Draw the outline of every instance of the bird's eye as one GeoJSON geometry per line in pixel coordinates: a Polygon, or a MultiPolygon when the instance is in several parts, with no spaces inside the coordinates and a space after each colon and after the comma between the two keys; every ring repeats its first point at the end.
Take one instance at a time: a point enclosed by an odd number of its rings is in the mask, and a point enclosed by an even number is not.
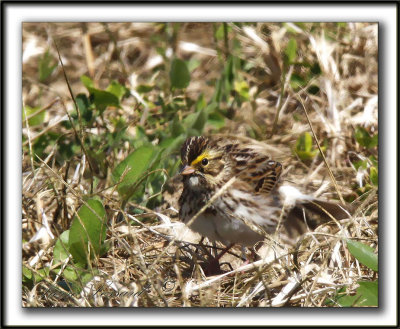
{"type": "Polygon", "coordinates": [[[208,164],[208,160],[209,159],[205,158],[201,160],[203,161],[201,162],[203,166],[206,166],[208,164]]]}

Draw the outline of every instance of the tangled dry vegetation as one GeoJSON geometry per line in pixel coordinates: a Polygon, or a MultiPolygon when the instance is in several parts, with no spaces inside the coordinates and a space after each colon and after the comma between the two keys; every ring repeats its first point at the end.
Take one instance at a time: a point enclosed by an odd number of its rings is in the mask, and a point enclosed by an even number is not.
{"type": "MultiPolygon", "coordinates": [[[[23,28],[23,93],[22,244],[23,254],[22,303],[24,307],[107,306],[175,307],[299,306],[303,307],[370,306],[360,289],[365,282],[377,282],[377,271],[358,259],[351,250],[347,241],[361,242],[377,253],[378,243],[377,144],[378,24],[356,23],[241,24],[69,23],[24,23],[23,28]],[[260,249],[260,259],[244,266],[239,247],[220,260],[225,273],[206,278],[201,266],[211,249],[204,250],[198,244],[200,239],[179,221],[176,214],[179,183],[176,175],[179,164],[178,146],[187,135],[216,133],[263,141],[283,164],[285,179],[298,183],[310,193],[353,204],[355,210],[347,220],[325,224],[302,237],[295,248],[267,243],[260,249]],[[101,227],[97,232],[100,242],[79,260],[79,250],[72,249],[73,221],[81,222],[82,206],[98,209],[106,218],[103,237],[101,227]],[[139,149],[144,152],[139,161],[149,165],[128,182],[123,181],[129,175],[122,162],[139,149]],[[307,110],[311,125],[326,157],[327,165],[320,155],[302,104],[307,110]],[[68,81],[64,78],[54,41],[58,47],[68,81]],[[111,92],[118,96],[114,104],[107,99],[111,92]],[[69,91],[69,85],[79,108],[78,113],[69,91]],[[155,155],[146,163],[147,151],[155,155]],[[336,184],[330,178],[328,167],[332,171],[336,184]]],[[[90,239],[85,244],[96,244],[90,239]]]]}

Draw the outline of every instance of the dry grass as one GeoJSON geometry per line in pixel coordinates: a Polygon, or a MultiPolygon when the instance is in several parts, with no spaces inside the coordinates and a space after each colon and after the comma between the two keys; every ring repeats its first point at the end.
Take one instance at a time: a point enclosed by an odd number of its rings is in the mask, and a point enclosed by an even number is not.
{"type": "MultiPolygon", "coordinates": [[[[157,47],[170,47],[181,59],[196,59],[201,64],[191,73],[191,82],[185,93],[186,98],[197,99],[202,92],[208,101],[215,87],[208,82],[220,76],[223,68],[217,49],[234,52],[235,48],[225,49],[223,40],[214,40],[213,24],[182,24],[177,35],[170,36],[171,44],[163,44],[164,40],[153,40],[163,25],[146,23],[34,24],[23,25],[23,104],[45,109],[44,123],[33,127],[24,124],[22,207],[23,265],[41,277],[41,281],[23,285],[22,305],[26,307],[106,306],[175,307],[238,307],[283,306],[324,307],[343,286],[349,293],[357,289],[357,281],[375,279],[377,273],[360,264],[347,250],[345,239],[353,238],[377,249],[378,205],[377,187],[365,187],[369,177],[368,170],[356,170],[352,163],[372,155],[377,158],[377,147],[369,149],[361,146],[354,138],[356,126],[363,126],[371,133],[377,133],[377,43],[377,24],[350,23],[340,27],[335,23],[315,24],[307,23],[301,31],[295,24],[259,24],[252,26],[229,25],[232,30],[229,35],[241,44],[241,52],[235,55],[253,65],[252,74],[242,73],[249,86],[250,99],[233,108],[225,104],[229,117],[218,133],[266,140],[274,156],[284,163],[286,179],[299,183],[306,191],[339,200],[339,193],[356,208],[348,220],[326,224],[302,237],[295,248],[267,242],[260,250],[261,260],[242,266],[241,251],[238,247],[221,259],[224,274],[206,277],[201,266],[208,254],[198,244],[200,238],[178,221],[175,211],[178,191],[164,192],[164,202],[153,209],[130,202],[124,209],[115,186],[110,179],[111,170],[132,151],[133,147],[126,143],[116,152],[107,155],[105,170],[94,178],[87,158],[81,154],[60,163],[55,145],[47,145],[47,158],[39,159],[32,154],[32,146],[41,135],[54,131],[73,136],[72,132],[61,124],[74,107],[60,65],[44,83],[37,79],[38,59],[46,48],[56,57],[52,41],[56,39],[74,95],[87,93],[79,78],[84,74],[91,76],[98,87],[103,88],[114,78],[134,91],[138,85],[165,79],[166,70],[154,70],[164,59],[157,54],[157,47]],[[107,234],[108,252],[93,261],[88,271],[93,277],[88,283],[76,281],[81,293],[71,293],[63,282],[62,271],[72,263],[69,257],[62,265],[54,263],[53,254],[54,243],[60,234],[68,228],[74,215],[88,195],[98,195],[106,209],[108,220],[107,234]],[[321,73],[300,89],[294,89],[289,82],[292,75],[304,73],[296,65],[283,70],[283,54],[288,44],[290,28],[296,31],[298,61],[319,64],[321,73]],[[337,185],[332,184],[327,168],[320,156],[306,163],[293,154],[292,150],[301,133],[312,132],[299,100],[303,100],[318,141],[329,143],[324,155],[337,185]],[[311,85],[319,86],[320,91],[314,95],[308,91],[311,85]],[[132,209],[142,209],[139,215],[132,209]]],[[[105,127],[113,132],[113,120],[120,116],[126,118],[129,134],[136,135],[135,126],[141,124],[146,134],[153,134],[155,128],[147,118],[163,118],[159,108],[146,108],[139,97],[127,97],[120,108],[105,109],[100,125],[89,133],[96,134],[105,127]]],[[[147,100],[155,103],[158,97],[170,100],[166,87],[150,93],[147,100]]],[[[216,133],[216,129],[207,124],[204,133],[216,133]]],[[[165,129],[169,123],[160,119],[158,129],[165,129]]],[[[339,306],[334,301],[329,306],[339,306]]],[[[145,191],[150,195],[157,192],[145,191]]]]}

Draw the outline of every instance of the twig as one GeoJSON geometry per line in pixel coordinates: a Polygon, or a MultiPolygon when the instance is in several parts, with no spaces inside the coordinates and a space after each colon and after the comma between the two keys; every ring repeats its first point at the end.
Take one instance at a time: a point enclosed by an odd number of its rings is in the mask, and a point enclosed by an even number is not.
{"type": "Polygon", "coordinates": [[[308,115],[306,108],[302,99],[299,95],[296,94],[296,97],[302,105],[304,111],[311,130],[314,138],[315,140],[320,153],[327,168],[332,182],[343,206],[344,205],[346,204],[339,189],[338,185],[330,167],[322,150],[320,146],[320,144],[317,137],[312,125],[311,121],[308,115]]]}

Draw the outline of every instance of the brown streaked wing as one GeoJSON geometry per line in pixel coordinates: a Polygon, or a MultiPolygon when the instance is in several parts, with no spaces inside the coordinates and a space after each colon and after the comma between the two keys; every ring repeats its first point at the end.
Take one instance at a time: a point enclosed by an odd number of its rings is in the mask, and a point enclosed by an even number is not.
{"type": "Polygon", "coordinates": [[[238,152],[234,158],[236,162],[235,172],[236,171],[240,179],[246,182],[253,187],[254,191],[259,194],[268,194],[276,185],[282,171],[282,166],[279,162],[271,160],[268,156],[257,154],[249,154],[249,156],[245,156],[246,152],[238,152]]]}
{"type": "Polygon", "coordinates": [[[269,163],[270,167],[266,169],[263,177],[259,180],[255,189],[255,191],[259,193],[268,194],[275,186],[280,176],[282,169],[282,167],[280,163],[270,160],[269,163]]]}

